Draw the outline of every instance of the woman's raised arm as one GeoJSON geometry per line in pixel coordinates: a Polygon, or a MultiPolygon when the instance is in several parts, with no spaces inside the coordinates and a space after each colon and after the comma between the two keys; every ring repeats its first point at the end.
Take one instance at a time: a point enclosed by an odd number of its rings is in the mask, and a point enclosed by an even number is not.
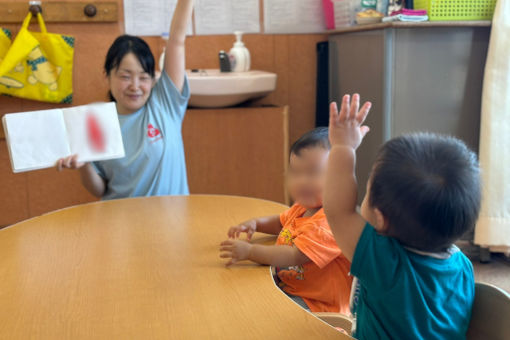
{"type": "Polygon", "coordinates": [[[178,0],[171,23],[170,31],[165,54],[164,67],[171,80],[181,92],[184,84],[185,70],[185,41],[187,28],[191,20],[191,16],[193,7],[193,0],[178,0]]]}

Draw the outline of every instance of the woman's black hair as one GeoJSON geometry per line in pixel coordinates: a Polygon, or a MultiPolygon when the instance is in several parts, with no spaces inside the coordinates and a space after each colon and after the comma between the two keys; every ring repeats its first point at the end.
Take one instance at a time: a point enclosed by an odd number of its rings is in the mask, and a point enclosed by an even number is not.
{"type": "MultiPolygon", "coordinates": [[[[112,70],[118,68],[124,56],[130,53],[133,53],[139,61],[144,71],[148,73],[153,79],[155,76],[155,59],[147,43],[138,37],[129,35],[120,35],[113,43],[109,49],[106,58],[104,66],[104,70],[107,76],[109,76],[112,70]]],[[[110,91],[109,96],[111,101],[115,101],[115,99],[110,91]]]]}

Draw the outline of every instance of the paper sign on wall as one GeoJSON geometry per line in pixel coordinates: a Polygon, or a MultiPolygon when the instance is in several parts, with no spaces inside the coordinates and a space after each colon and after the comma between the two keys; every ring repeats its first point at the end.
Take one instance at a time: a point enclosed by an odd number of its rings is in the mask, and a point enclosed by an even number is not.
{"type": "Polygon", "coordinates": [[[260,33],[259,0],[196,0],[195,9],[195,27],[197,35],[230,34],[236,31],[241,31],[249,33],[260,33]]]}
{"type": "Polygon", "coordinates": [[[318,0],[264,0],[264,25],[265,33],[277,33],[281,34],[288,33],[311,33],[324,32],[326,29],[325,20],[323,12],[322,1],[318,0]]]}
{"type": "MultiPolygon", "coordinates": [[[[169,32],[171,22],[177,1],[178,0],[124,0],[124,10],[125,30],[126,34],[141,36],[160,36],[169,32]]],[[[192,25],[190,21],[187,31],[188,36],[192,34],[192,25]]]]}

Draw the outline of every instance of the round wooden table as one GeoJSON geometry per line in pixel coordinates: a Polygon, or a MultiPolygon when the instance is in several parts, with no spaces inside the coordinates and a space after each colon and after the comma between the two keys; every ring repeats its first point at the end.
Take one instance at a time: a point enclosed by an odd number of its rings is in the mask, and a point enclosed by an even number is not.
{"type": "MultiPolygon", "coordinates": [[[[246,262],[227,268],[219,257],[219,243],[227,237],[227,228],[251,217],[281,213],[286,207],[273,202],[247,198],[224,196],[204,196],[172,197],[166,196],[99,202],[68,208],[25,221],[0,231],[0,338],[5,339],[237,339],[345,339],[349,338],[302,309],[283,294],[274,284],[268,267],[246,262]]],[[[257,233],[253,242],[267,242],[273,239],[257,233]]]]}

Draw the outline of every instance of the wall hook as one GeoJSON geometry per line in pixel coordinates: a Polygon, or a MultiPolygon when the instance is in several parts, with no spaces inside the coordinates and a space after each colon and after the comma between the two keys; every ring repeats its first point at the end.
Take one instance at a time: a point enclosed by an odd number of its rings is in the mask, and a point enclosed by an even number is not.
{"type": "Polygon", "coordinates": [[[94,17],[97,13],[97,9],[95,5],[91,4],[87,4],[84,8],[84,14],[88,17],[94,17]]]}
{"type": "Polygon", "coordinates": [[[106,23],[117,22],[119,17],[119,0],[58,0],[54,1],[36,0],[0,0],[0,27],[5,23],[19,24],[30,12],[34,18],[40,13],[44,14],[45,23],[97,23],[102,22],[106,23]]]}
{"type": "Polygon", "coordinates": [[[29,11],[31,12],[33,16],[37,16],[38,13],[42,13],[42,10],[41,1],[29,1],[29,11]]]}

